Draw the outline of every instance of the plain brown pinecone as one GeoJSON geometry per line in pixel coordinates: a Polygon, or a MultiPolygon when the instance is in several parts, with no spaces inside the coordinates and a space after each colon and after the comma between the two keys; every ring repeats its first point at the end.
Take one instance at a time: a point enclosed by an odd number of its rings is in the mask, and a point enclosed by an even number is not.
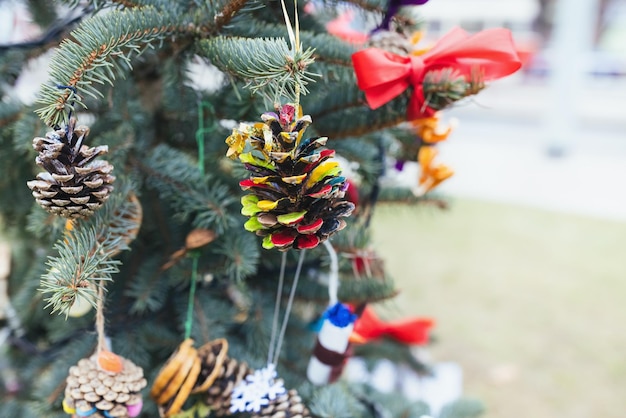
{"type": "Polygon", "coordinates": [[[33,148],[40,153],[35,162],[47,171],[38,174],[36,179],[27,183],[39,205],[49,212],[67,218],[87,218],[107,200],[113,188],[112,184],[115,178],[111,173],[113,169],[112,165],[106,161],[95,159],[99,156],[108,152],[108,146],[89,147],[83,143],[90,130],[85,126],[76,126],[76,119],[72,118],[65,129],[48,132],[44,138],[38,137],[33,140],[33,148]]]}
{"type": "Polygon", "coordinates": [[[221,367],[221,371],[213,384],[207,391],[206,402],[211,408],[214,413],[218,416],[230,415],[231,397],[234,388],[248,375],[253,372],[245,362],[240,362],[232,358],[227,357],[221,367]]]}
{"type": "Polygon", "coordinates": [[[258,413],[253,414],[251,418],[310,418],[311,416],[309,411],[304,404],[296,389],[292,389],[284,394],[279,396],[267,406],[258,413]]]}
{"type": "Polygon", "coordinates": [[[196,388],[194,388],[193,393],[198,393],[202,392],[206,394],[205,402],[210,406],[213,413],[218,416],[230,415],[231,397],[234,388],[253,371],[245,362],[241,362],[226,355],[228,345],[225,339],[219,339],[206,344],[198,349],[198,355],[201,359],[202,367],[196,388]]]}

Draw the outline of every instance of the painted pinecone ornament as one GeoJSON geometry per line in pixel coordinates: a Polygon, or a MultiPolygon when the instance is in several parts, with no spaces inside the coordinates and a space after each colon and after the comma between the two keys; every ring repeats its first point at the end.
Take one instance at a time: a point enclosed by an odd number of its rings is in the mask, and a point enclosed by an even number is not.
{"type": "Polygon", "coordinates": [[[97,356],[93,356],[79,360],[78,364],[71,367],[67,378],[63,406],[64,411],[74,417],[110,418],[114,417],[123,418],[134,418],[140,414],[143,404],[141,391],[147,384],[142,369],[131,361],[120,357],[122,364],[122,370],[118,372],[113,372],[102,369],[98,363],[97,356]]]}
{"type": "Polygon", "coordinates": [[[33,140],[33,148],[40,153],[35,162],[47,171],[38,174],[36,179],[27,183],[38,204],[49,212],[67,218],[87,218],[108,199],[113,189],[112,184],[116,178],[111,174],[113,167],[109,162],[97,159],[97,157],[108,152],[108,146],[89,147],[83,143],[90,130],[85,126],[76,126],[76,119],[72,118],[66,128],[48,132],[44,138],[38,137],[33,140]]]}
{"type": "Polygon", "coordinates": [[[288,103],[280,108],[279,113],[267,112],[261,116],[263,122],[252,125],[240,124],[226,140],[230,147],[227,156],[239,158],[251,174],[250,178],[239,182],[242,189],[251,193],[242,197],[242,214],[251,217],[245,224],[246,229],[263,237],[263,248],[276,248],[280,250],[313,248],[344,227],[346,222],[342,218],[350,215],[354,208],[353,203],[343,200],[347,185],[338,162],[329,159],[335,155],[334,150],[324,148],[328,138],[320,137],[302,139],[305,129],[311,122],[310,116],[306,115],[296,119],[296,108],[288,103]],[[252,150],[244,153],[245,144],[250,144],[252,150]]]}

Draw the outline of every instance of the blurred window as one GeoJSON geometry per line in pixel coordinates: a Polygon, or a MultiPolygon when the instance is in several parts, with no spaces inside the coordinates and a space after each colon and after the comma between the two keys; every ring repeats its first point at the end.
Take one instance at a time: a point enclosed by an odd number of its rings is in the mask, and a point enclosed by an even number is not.
{"type": "Polygon", "coordinates": [[[476,20],[462,20],[460,23],[461,27],[470,32],[477,32],[483,29],[485,25],[486,24],[482,21],[476,20]]]}

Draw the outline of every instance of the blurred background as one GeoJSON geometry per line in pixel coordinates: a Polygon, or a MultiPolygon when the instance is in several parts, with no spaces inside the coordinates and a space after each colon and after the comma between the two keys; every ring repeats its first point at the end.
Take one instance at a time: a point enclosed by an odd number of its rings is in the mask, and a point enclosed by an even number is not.
{"type": "MultiPolygon", "coordinates": [[[[521,72],[491,85],[475,99],[446,112],[443,119],[460,121],[449,139],[440,146],[440,159],[457,173],[437,190],[449,203],[449,209],[378,206],[374,220],[374,243],[403,292],[387,308],[401,316],[414,314],[432,317],[437,321],[436,340],[429,353],[438,362],[455,361],[463,371],[464,393],[485,402],[488,417],[530,417],[534,418],[623,417],[626,398],[626,303],[626,186],[626,0],[432,0],[420,8],[426,31],[426,45],[457,25],[473,32],[492,27],[510,27],[525,64],[521,72]]],[[[19,1],[0,0],[0,43],[16,42],[34,34],[19,1]]],[[[39,84],[25,79],[20,95],[31,96],[39,84]]],[[[398,181],[414,182],[417,176],[408,169],[398,181]]],[[[33,64],[33,71],[45,77],[45,65],[33,64]]]]}
{"type": "Polygon", "coordinates": [[[443,186],[448,194],[485,198],[623,220],[626,216],[626,195],[619,192],[619,183],[626,178],[624,133],[626,126],[626,2],[621,0],[539,1],[535,0],[471,1],[438,0],[430,2],[422,8],[427,20],[436,15],[436,20],[427,23],[428,33],[433,29],[446,31],[455,23],[472,30],[503,26],[511,29],[525,62],[524,70],[514,76],[492,85],[471,104],[459,107],[449,115],[459,117],[461,122],[456,134],[459,139],[446,142],[445,154],[460,174],[443,186]]]}
{"type": "Polygon", "coordinates": [[[626,338],[623,331],[626,320],[626,222],[626,0],[432,0],[420,8],[428,39],[435,39],[457,24],[470,31],[503,26],[511,29],[525,64],[522,72],[492,84],[475,99],[446,113],[444,119],[458,118],[459,124],[446,142],[440,145],[440,159],[456,171],[438,190],[451,202],[448,210],[381,208],[376,215],[375,242],[402,291],[392,310],[435,317],[437,341],[430,352],[437,361],[456,361],[464,371],[464,392],[485,402],[488,417],[623,417],[626,398],[626,338]]]}

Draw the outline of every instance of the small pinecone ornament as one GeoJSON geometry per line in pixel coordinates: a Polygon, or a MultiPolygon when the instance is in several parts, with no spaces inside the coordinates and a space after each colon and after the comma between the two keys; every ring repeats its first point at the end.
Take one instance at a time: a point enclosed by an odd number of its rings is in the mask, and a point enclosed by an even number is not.
{"type": "Polygon", "coordinates": [[[266,407],[262,408],[260,412],[252,414],[252,418],[310,418],[311,414],[304,404],[301,397],[300,397],[295,389],[292,389],[279,396],[268,405],[266,407]]]}
{"type": "Polygon", "coordinates": [[[206,395],[205,400],[206,404],[210,406],[213,413],[217,416],[221,416],[230,415],[231,397],[234,388],[249,375],[254,371],[245,362],[241,362],[227,356],[228,344],[225,339],[219,339],[208,343],[201,347],[198,352],[202,362],[201,376],[198,381],[198,386],[194,388],[193,393],[199,393],[204,392],[206,395]]]}
{"type": "Polygon", "coordinates": [[[380,30],[373,33],[370,37],[366,45],[368,47],[378,48],[402,56],[407,56],[410,54],[414,47],[410,40],[404,35],[395,31],[384,30],[380,30]]]}
{"type": "Polygon", "coordinates": [[[201,370],[201,362],[197,350],[193,347],[194,341],[189,338],[183,341],[161,369],[151,389],[150,395],[159,407],[159,412],[161,417],[169,417],[178,413],[189,396],[196,383],[201,370]]]}
{"type": "Polygon", "coordinates": [[[240,186],[251,193],[242,198],[242,214],[251,217],[245,224],[245,229],[264,237],[263,246],[267,249],[275,247],[283,252],[290,248],[301,249],[313,248],[346,225],[341,217],[349,216],[355,206],[343,198],[347,187],[346,179],[340,175],[341,169],[338,162],[328,160],[335,155],[333,150],[323,148],[329,138],[319,137],[303,139],[304,130],[312,122],[309,115],[296,118],[296,107],[288,104],[281,107],[278,114],[270,111],[262,115],[263,122],[250,126],[242,123],[226,140],[230,147],[227,155],[233,158],[237,155],[251,174],[250,178],[240,182],[240,186]],[[253,151],[243,153],[246,144],[252,145],[253,151]]]}
{"type": "Polygon", "coordinates": [[[105,356],[95,355],[80,360],[77,365],[71,367],[66,382],[65,396],[63,402],[64,411],[74,417],[91,417],[98,418],[102,417],[133,418],[140,414],[143,405],[141,390],[148,384],[143,375],[143,370],[132,362],[107,351],[105,356]]]}
{"type": "Polygon", "coordinates": [[[76,126],[76,118],[71,118],[67,127],[59,130],[48,132],[44,138],[38,137],[33,140],[33,148],[40,153],[35,162],[47,171],[38,174],[36,179],[27,183],[38,204],[51,213],[67,218],[87,218],[107,200],[113,188],[112,184],[116,178],[111,173],[113,169],[112,165],[106,161],[95,159],[99,156],[108,152],[108,146],[89,147],[83,143],[90,130],[85,126],[76,126]]]}

